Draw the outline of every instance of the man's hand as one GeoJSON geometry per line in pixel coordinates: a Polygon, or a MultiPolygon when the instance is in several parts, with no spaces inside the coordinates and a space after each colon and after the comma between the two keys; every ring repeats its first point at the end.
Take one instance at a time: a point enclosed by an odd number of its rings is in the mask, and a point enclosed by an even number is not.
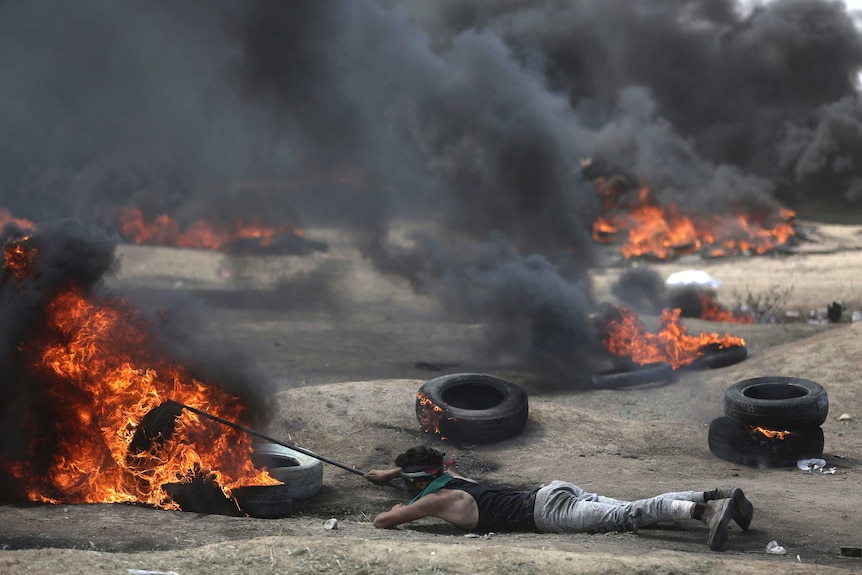
{"type": "Polygon", "coordinates": [[[395,469],[383,470],[370,470],[363,476],[373,483],[382,485],[387,483],[393,479],[399,477],[401,469],[399,468],[393,468],[395,469]]]}

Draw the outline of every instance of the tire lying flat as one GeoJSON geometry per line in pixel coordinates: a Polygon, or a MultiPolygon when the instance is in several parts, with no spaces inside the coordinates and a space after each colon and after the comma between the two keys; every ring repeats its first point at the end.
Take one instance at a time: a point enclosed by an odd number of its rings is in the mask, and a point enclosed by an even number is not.
{"type": "Polygon", "coordinates": [[[622,371],[616,371],[594,374],[591,380],[592,387],[596,389],[616,389],[633,387],[661,381],[672,381],[676,376],[670,363],[659,363],[643,365],[635,365],[629,369],[622,371]]]}
{"type": "Polygon", "coordinates": [[[237,507],[236,502],[227,498],[221,488],[213,482],[201,480],[197,480],[192,482],[163,484],[162,488],[180,508],[184,512],[233,516],[242,516],[243,514],[237,507]]]}
{"type": "Polygon", "coordinates": [[[708,347],[704,354],[696,358],[690,363],[681,367],[681,369],[690,370],[700,370],[715,369],[735,364],[745,360],[748,356],[748,351],[745,345],[720,348],[714,345],[708,347]]]}
{"type": "Polygon", "coordinates": [[[284,492],[296,501],[309,499],[317,495],[322,488],[323,480],[323,465],[321,461],[299,452],[275,443],[266,442],[255,444],[252,456],[252,460],[256,467],[266,469],[272,477],[282,482],[285,486],[284,492]]]}
{"type": "Polygon", "coordinates": [[[826,419],[829,407],[827,393],[821,385],[805,379],[779,376],[769,376],[742,380],[727,388],[724,399],[724,411],[726,416],[744,425],[759,426],[775,431],[805,429],[820,426],[826,419]]]}
{"type": "MultiPolygon", "coordinates": [[[[526,393],[516,384],[492,375],[473,373],[462,373],[442,376],[428,381],[420,387],[419,393],[443,410],[436,419],[440,437],[460,443],[477,444],[496,442],[515,436],[523,430],[528,416],[528,401],[526,393]]],[[[417,396],[415,408],[418,421],[428,432],[437,432],[428,428],[428,409],[417,396]]]]}
{"type": "Polygon", "coordinates": [[[291,490],[287,485],[267,485],[265,486],[252,486],[240,487],[233,490],[233,496],[240,510],[250,517],[259,518],[281,518],[291,516],[293,512],[291,490]]]}

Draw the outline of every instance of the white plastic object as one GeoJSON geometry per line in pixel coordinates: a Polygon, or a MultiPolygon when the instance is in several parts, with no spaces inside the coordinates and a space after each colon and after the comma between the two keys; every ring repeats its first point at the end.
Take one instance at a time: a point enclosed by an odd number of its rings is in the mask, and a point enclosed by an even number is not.
{"type": "Polygon", "coordinates": [[[722,281],[709,275],[708,273],[702,270],[684,270],[670,275],[666,280],[665,285],[671,287],[688,286],[693,285],[711,288],[718,288],[722,283],[722,281]]]}
{"type": "Polygon", "coordinates": [[[806,459],[797,461],[797,469],[804,471],[815,471],[823,469],[826,465],[826,461],[822,459],[806,459]]]}

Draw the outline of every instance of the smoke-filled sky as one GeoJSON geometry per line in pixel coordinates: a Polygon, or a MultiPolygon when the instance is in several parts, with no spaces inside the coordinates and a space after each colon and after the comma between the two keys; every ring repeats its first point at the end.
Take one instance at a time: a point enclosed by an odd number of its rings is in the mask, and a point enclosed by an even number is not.
{"type": "Polygon", "coordinates": [[[0,0],[0,205],[36,223],[68,216],[112,230],[120,208],[137,204],[151,216],[166,212],[184,221],[242,211],[276,220],[323,222],[350,230],[372,263],[490,323],[517,326],[517,335],[497,331],[495,347],[565,370],[582,364],[561,351],[580,346],[590,355],[585,319],[594,306],[585,270],[594,262],[589,228],[598,208],[595,189],[581,171],[581,159],[596,158],[651,186],[657,198],[675,200],[690,209],[723,210],[735,205],[770,206],[818,201],[854,209],[862,205],[862,104],[857,93],[862,41],[844,2],[829,0],[776,0],[749,9],[734,0],[295,0],[214,0],[209,2],[0,0]],[[387,232],[394,218],[419,215],[434,226],[406,246],[393,247],[387,232]]]}

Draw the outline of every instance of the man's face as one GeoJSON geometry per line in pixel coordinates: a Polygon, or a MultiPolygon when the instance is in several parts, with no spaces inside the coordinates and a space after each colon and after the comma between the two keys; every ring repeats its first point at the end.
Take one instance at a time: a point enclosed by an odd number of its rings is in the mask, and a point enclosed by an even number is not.
{"type": "Polygon", "coordinates": [[[405,478],[404,479],[405,488],[411,496],[417,495],[429,485],[430,481],[428,480],[413,480],[405,478]]]}

